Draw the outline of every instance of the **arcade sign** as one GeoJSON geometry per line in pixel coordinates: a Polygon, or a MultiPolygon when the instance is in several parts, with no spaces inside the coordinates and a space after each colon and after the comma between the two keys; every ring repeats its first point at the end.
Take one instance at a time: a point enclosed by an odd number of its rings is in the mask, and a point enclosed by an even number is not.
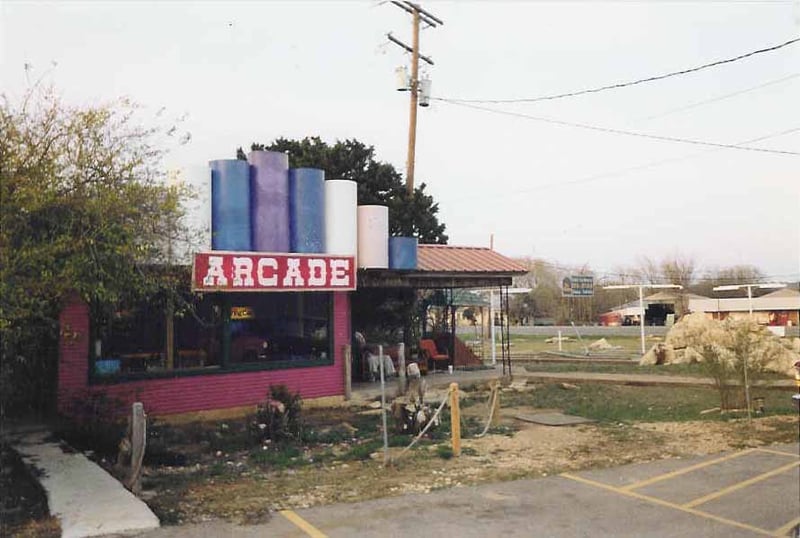
{"type": "Polygon", "coordinates": [[[194,254],[192,273],[192,290],[199,292],[220,292],[351,291],[356,289],[355,257],[351,256],[342,256],[319,254],[232,252],[213,251],[194,254]]]}

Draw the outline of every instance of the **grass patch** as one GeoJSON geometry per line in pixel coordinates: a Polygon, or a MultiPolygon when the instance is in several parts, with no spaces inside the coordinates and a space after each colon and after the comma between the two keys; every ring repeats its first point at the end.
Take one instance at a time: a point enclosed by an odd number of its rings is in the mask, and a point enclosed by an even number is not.
{"type": "Polygon", "coordinates": [[[301,450],[294,446],[289,445],[273,448],[257,448],[250,452],[250,460],[255,463],[273,468],[287,468],[297,466],[305,463],[301,457],[301,450]]]}
{"type": "Polygon", "coordinates": [[[447,445],[441,444],[436,446],[436,452],[437,456],[443,459],[448,460],[454,457],[454,453],[451,447],[447,445]]]}
{"type": "MultiPolygon", "coordinates": [[[[554,373],[573,372],[619,374],[661,375],[670,376],[697,377],[710,378],[703,364],[692,364],[640,365],[633,361],[629,364],[612,364],[593,362],[590,358],[583,363],[525,363],[524,367],[526,371],[554,373]]],[[[759,375],[759,379],[770,380],[779,380],[786,379],[785,375],[772,372],[767,372],[759,375]]]]}
{"type": "Polygon", "coordinates": [[[370,459],[371,454],[383,448],[383,440],[376,439],[354,445],[345,453],[340,458],[341,461],[351,461],[366,460],[370,459]]]}
{"type": "MultiPolygon", "coordinates": [[[[510,339],[512,355],[523,354],[521,355],[558,351],[558,342],[549,343],[545,341],[553,336],[537,335],[511,334],[510,339]]],[[[621,349],[609,350],[604,353],[593,352],[597,355],[607,354],[620,355],[640,355],[641,340],[639,335],[633,336],[603,336],[611,346],[619,346],[621,349]]],[[[584,336],[581,342],[577,340],[575,334],[565,334],[562,336],[572,338],[568,341],[562,341],[562,352],[584,354],[587,346],[602,337],[594,336],[584,336]]],[[[659,340],[647,341],[648,347],[659,340]]]]}
{"type": "MultiPolygon", "coordinates": [[[[719,406],[719,394],[714,388],[676,387],[639,387],[608,385],[582,385],[579,390],[565,390],[558,385],[548,384],[529,392],[504,395],[501,403],[504,407],[524,405],[541,408],[557,408],[568,414],[581,416],[603,422],[626,422],[641,421],[648,422],[727,419],[732,416],[713,413],[701,415],[701,411],[719,406]]],[[[759,391],[759,395],[765,397],[766,414],[791,414],[795,412],[789,394],[785,391],[759,391]]]]}

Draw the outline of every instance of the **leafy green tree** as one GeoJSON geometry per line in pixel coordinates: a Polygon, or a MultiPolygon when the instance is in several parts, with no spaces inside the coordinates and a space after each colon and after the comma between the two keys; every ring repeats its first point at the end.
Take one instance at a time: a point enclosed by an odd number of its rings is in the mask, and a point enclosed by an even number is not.
{"type": "Polygon", "coordinates": [[[99,106],[75,107],[63,104],[52,90],[36,85],[17,103],[4,95],[0,104],[0,294],[0,337],[1,341],[3,412],[13,411],[9,406],[31,404],[46,405],[46,396],[51,395],[57,358],[58,312],[65,299],[75,292],[91,305],[116,304],[151,293],[170,284],[144,268],[167,262],[173,246],[187,237],[182,201],[188,193],[183,186],[167,187],[161,166],[160,129],[140,127],[135,106],[125,100],[99,106]]]}
{"type": "MultiPolygon", "coordinates": [[[[356,140],[338,141],[330,146],[318,137],[307,137],[301,140],[278,138],[270,144],[253,143],[250,149],[285,152],[289,154],[291,167],[315,167],[325,170],[327,179],[348,179],[358,183],[358,204],[380,204],[389,206],[390,234],[394,236],[415,236],[421,243],[446,244],[448,238],[445,233],[445,225],[439,222],[437,216],[439,208],[431,196],[425,193],[426,183],[421,183],[410,197],[401,176],[391,164],[376,160],[374,148],[356,140]]],[[[240,147],[237,151],[237,158],[246,159],[246,154],[240,147]]]]}

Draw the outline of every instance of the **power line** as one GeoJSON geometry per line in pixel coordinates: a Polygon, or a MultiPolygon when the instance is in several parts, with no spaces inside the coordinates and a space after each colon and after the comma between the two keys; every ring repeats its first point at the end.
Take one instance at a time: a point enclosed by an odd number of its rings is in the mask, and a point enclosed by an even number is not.
{"type": "MultiPolygon", "coordinates": [[[[497,195],[497,197],[502,197],[546,190],[552,188],[588,183],[617,176],[629,174],[629,173],[694,158],[700,156],[722,150],[721,148],[711,150],[653,161],[618,170],[600,173],[570,180],[545,184],[529,189],[524,189],[504,192],[497,195]]],[[[748,144],[782,136],[800,131],[800,126],[772,133],[755,138],[742,141],[741,144],[748,144]]],[[[476,196],[483,198],[492,197],[492,195],[485,193],[476,196]]]]}
{"type": "Polygon", "coordinates": [[[642,118],[642,120],[651,120],[692,109],[697,107],[716,102],[764,88],[773,85],[785,82],[799,77],[800,73],[795,73],[788,76],[770,81],[754,86],[733,92],[716,96],[708,99],[692,103],[660,113],[642,118]]]}
{"type": "Polygon", "coordinates": [[[526,103],[560,99],[627,87],[661,80],[677,76],[683,75],[718,66],[739,61],[757,55],[775,51],[800,41],[800,36],[777,45],[752,51],[730,58],[719,60],[694,67],[645,78],[575,91],[559,94],[526,98],[484,99],[465,99],[434,97],[433,99],[451,102],[470,103],[491,103],[495,104],[504,103],[526,103]]]}
{"type": "Polygon", "coordinates": [[[521,118],[556,125],[572,127],[599,132],[629,136],[654,140],[703,146],[775,154],[800,156],[800,153],[786,150],[779,150],[732,144],[717,143],[701,140],[650,134],[646,133],[605,127],[531,115],[523,113],[491,108],[448,99],[441,99],[439,101],[454,105],[508,116],[521,118]]]}

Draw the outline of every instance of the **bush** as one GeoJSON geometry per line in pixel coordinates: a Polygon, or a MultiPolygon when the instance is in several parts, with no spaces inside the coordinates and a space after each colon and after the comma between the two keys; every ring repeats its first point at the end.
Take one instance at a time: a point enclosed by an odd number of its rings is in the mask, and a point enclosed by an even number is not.
{"type": "Polygon", "coordinates": [[[695,343],[702,356],[701,367],[713,379],[720,396],[720,408],[726,410],[745,407],[745,385],[751,385],[757,380],[763,377],[768,365],[776,360],[776,350],[772,347],[763,345],[766,329],[749,320],[735,320],[729,319],[722,323],[725,333],[725,338],[714,341],[699,341],[695,343]]]}
{"type": "Polygon", "coordinates": [[[285,385],[270,386],[266,401],[258,406],[257,413],[250,425],[251,434],[261,442],[268,440],[276,442],[298,441],[302,438],[303,428],[301,413],[302,409],[302,400],[299,393],[292,394],[285,385]]]}
{"type": "Polygon", "coordinates": [[[84,450],[92,450],[101,455],[112,458],[116,455],[120,441],[125,436],[126,424],[123,418],[125,410],[125,403],[118,399],[111,398],[102,393],[88,393],[73,398],[70,403],[70,419],[65,419],[60,426],[59,434],[67,443],[76,448],[84,450]]]}

